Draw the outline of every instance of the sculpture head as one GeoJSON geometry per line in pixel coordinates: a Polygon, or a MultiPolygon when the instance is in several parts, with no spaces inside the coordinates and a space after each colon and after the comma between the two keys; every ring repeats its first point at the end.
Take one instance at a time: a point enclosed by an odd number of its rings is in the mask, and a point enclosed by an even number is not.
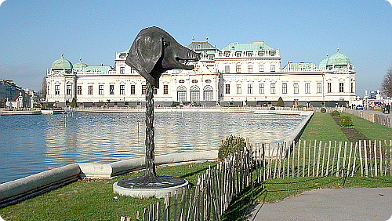
{"type": "Polygon", "coordinates": [[[190,70],[194,69],[193,65],[187,65],[187,62],[192,61],[198,61],[200,58],[199,54],[179,44],[172,36],[162,29],[154,26],[141,30],[135,39],[130,49],[127,57],[125,63],[135,69],[150,83],[157,88],[159,87],[159,78],[163,72],[173,69],[183,69],[190,70]]]}

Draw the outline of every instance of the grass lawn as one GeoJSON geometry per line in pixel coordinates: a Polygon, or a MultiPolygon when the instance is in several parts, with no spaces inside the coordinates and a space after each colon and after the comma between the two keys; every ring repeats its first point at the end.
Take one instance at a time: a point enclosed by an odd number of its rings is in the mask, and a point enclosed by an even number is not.
{"type": "Polygon", "coordinates": [[[362,118],[357,117],[353,115],[345,113],[342,113],[342,116],[350,116],[353,120],[354,127],[363,134],[371,140],[392,140],[392,128],[390,128],[377,124],[371,122],[362,118]]]}
{"type": "Polygon", "coordinates": [[[329,113],[325,113],[315,112],[312,118],[306,127],[301,137],[302,140],[314,141],[315,140],[326,142],[331,141],[348,141],[348,140],[344,134],[340,129],[340,126],[335,123],[332,117],[329,113]]]}
{"type": "MultiPolygon", "coordinates": [[[[135,218],[137,210],[141,212],[152,203],[155,203],[159,200],[154,198],[142,199],[134,198],[123,196],[113,193],[112,186],[117,180],[123,177],[112,179],[87,179],[72,183],[63,187],[12,206],[0,209],[0,215],[3,219],[7,220],[120,220],[120,216],[127,216],[135,218]]],[[[178,176],[188,180],[193,186],[197,181],[197,176],[203,174],[208,167],[217,164],[214,162],[207,162],[203,163],[199,163],[183,165],[172,167],[159,167],[156,172],[160,175],[178,176]]],[[[134,173],[124,177],[137,176],[141,174],[134,173]]]]}

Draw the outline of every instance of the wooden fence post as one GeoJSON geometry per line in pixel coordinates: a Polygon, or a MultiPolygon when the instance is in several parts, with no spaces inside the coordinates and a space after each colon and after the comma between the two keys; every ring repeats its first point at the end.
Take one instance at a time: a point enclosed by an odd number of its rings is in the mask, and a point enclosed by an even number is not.
{"type": "Polygon", "coordinates": [[[366,139],[364,142],[364,150],[365,166],[365,176],[368,177],[369,175],[368,160],[368,151],[367,151],[368,149],[366,143],[367,145],[366,139]]]}
{"type": "Polygon", "coordinates": [[[358,141],[359,143],[358,147],[359,153],[360,162],[361,176],[365,175],[364,174],[364,168],[362,154],[362,142],[361,140],[358,141]]]}

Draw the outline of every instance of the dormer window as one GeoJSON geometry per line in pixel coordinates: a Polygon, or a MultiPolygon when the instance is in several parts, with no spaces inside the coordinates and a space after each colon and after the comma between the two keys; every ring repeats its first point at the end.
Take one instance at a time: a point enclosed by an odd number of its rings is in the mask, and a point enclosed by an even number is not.
{"type": "Polygon", "coordinates": [[[242,53],[241,51],[237,51],[235,54],[236,57],[241,57],[242,53]]]}
{"type": "Polygon", "coordinates": [[[258,54],[260,56],[265,56],[265,51],[259,51],[258,54]]]}
{"type": "Polygon", "coordinates": [[[253,56],[253,52],[252,51],[248,51],[247,54],[248,57],[252,57],[253,56]]]}

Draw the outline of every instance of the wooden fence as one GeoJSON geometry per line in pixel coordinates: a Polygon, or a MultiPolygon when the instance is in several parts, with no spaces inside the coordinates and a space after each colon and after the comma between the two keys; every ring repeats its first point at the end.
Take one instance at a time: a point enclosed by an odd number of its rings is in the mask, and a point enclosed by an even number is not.
{"type": "MultiPolygon", "coordinates": [[[[247,187],[256,183],[263,183],[265,179],[291,177],[349,176],[359,175],[364,176],[381,176],[392,175],[392,140],[390,141],[360,141],[356,143],[336,142],[301,141],[292,144],[280,143],[275,146],[268,144],[253,145],[252,149],[248,147],[242,152],[228,158],[211,168],[207,169],[206,173],[198,179],[197,185],[177,193],[172,196],[168,195],[162,203],[152,204],[142,212],[136,213],[136,220],[142,221],[159,220],[187,221],[194,220],[219,220],[233,199],[247,187]]],[[[120,220],[127,221],[132,218],[123,216],[120,220]]]]}
{"type": "Polygon", "coordinates": [[[392,163],[392,141],[378,141],[364,140],[356,143],[344,142],[327,142],[315,141],[309,142],[304,140],[290,146],[284,143],[272,147],[268,144],[262,144],[255,147],[253,155],[256,160],[256,168],[262,168],[258,170],[262,179],[292,177],[315,177],[332,175],[339,176],[354,176],[357,172],[362,176],[381,176],[392,175],[391,165],[392,163]]]}

